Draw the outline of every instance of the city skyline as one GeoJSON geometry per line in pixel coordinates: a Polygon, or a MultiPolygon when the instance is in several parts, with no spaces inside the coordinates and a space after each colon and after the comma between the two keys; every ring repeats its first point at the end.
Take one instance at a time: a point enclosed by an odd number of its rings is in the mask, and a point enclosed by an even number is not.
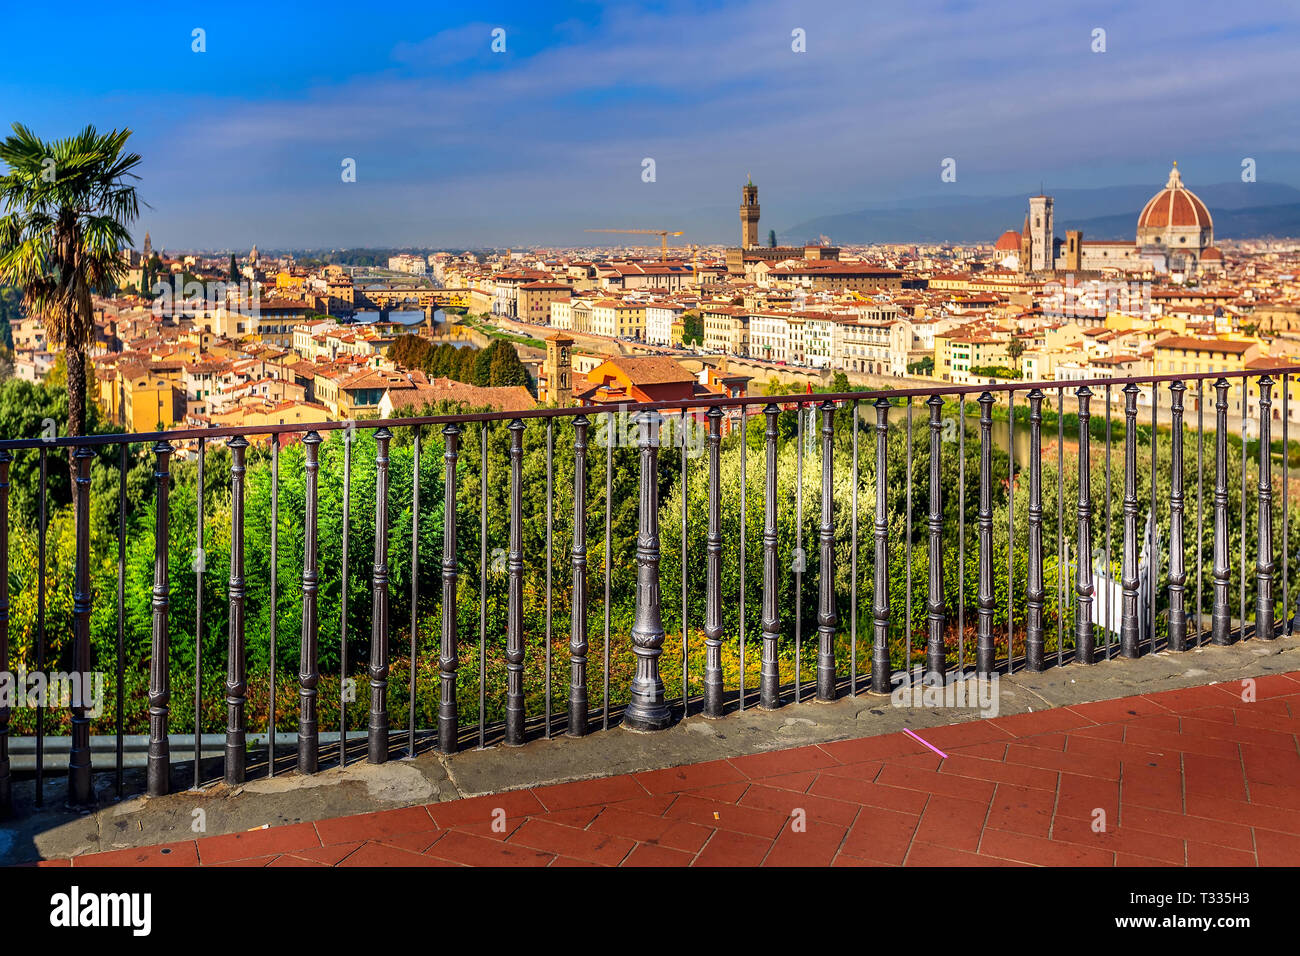
{"type": "MultiPolygon", "coordinates": [[[[638,226],[686,230],[684,241],[715,244],[734,240],[734,193],[746,173],[765,188],[762,233],[895,200],[931,200],[1117,186],[1161,182],[1173,158],[1198,187],[1236,180],[1246,157],[1256,161],[1258,183],[1300,185],[1300,156],[1288,56],[1300,30],[1297,10],[1201,9],[1160,2],[1133,11],[1114,3],[1046,14],[1023,2],[991,4],[933,4],[899,11],[805,10],[794,4],[712,4],[699,13],[672,2],[633,12],[600,3],[543,10],[508,3],[434,13],[400,3],[355,19],[343,5],[321,4],[311,16],[260,23],[251,8],[228,5],[219,20],[200,13],[118,11],[72,17],[63,42],[107,44],[132,67],[102,72],[88,59],[51,69],[39,43],[15,49],[0,75],[5,114],[47,137],[66,136],[85,124],[134,129],[130,147],[141,153],[143,212],[136,230],[173,249],[573,246],[594,244],[583,228],[638,226]],[[943,160],[955,159],[955,182],[940,181],[943,160]],[[342,181],[347,159],[355,160],[356,182],[342,181]],[[654,182],[643,182],[644,159],[654,159],[654,182]]],[[[40,13],[15,11],[15,30],[40,13]]]]}

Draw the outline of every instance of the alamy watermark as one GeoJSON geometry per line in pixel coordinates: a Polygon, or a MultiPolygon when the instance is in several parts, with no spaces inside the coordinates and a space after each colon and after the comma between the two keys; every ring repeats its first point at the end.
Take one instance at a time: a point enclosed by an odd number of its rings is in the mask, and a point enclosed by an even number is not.
{"type": "Polygon", "coordinates": [[[612,439],[615,447],[639,447],[643,427],[642,416],[649,414],[649,443],[654,447],[686,449],[687,458],[696,458],[703,454],[707,432],[707,424],[694,416],[684,414],[674,415],[660,415],[653,412],[629,412],[626,406],[620,404],[618,412],[601,416],[597,424],[596,443],[600,448],[608,447],[612,439]]]}
{"type": "Polygon", "coordinates": [[[1116,312],[1136,317],[1149,316],[1152,312],[1152,289],[1150,281],[1114,282],[1098,280],[1076,282],[1073,275],[1069,275],[1064,282],[1053,281],[1044,284],[1042,304],[1044,317],[1065,318],[1094,318],[1116,312]]]}
{"type": "Polygon", "coordinates": [[[891,704],[896,707],[916,707],[978,710],[981,717],[992,718],[998,715],[1000,704],[1000,678],[996,672],[985,677],[970,673],[952,673],[942,675],[932,671],[924,673],[919,666],[911,672],[903,672],[901,681],[891,694],[891,704]]]}
{"type": "Polygon", "coordinates": [[[175,273],[170,280],[159,280],[150,289],[153,300],[151,311],[155,317],[170,316],[177,311],[194,310],[199,311],[214,307],[227,307],[233,301],[237,309],[243,314],[255,316],[260,315],[260,285],[252,285],[245,279],[237,283],[226,281],[209,281],[205,283],[194,280],[184,281],[181,275],[175,273]]]}
{"type": "Polygon", "coordinates": [[[45,672],[20,670],[15,671],[0,671],[0,706],[12,709],[29,708],[86,708],[86,715],[94,719],[102,715],[104,698],[104,672],[45,672]]]}

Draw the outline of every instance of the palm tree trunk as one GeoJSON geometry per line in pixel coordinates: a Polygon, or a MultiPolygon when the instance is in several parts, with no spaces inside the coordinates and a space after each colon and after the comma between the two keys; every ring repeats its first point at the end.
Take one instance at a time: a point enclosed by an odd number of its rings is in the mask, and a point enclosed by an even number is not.
{"type": "Polygon", "coordinates": [[[86,378],[85,363],[85,354],[82,349],[69,345],[65,350],[65,363],[67,379],[68,405],[68,435],[73,436],[83,435],[85,431],[86,378]]]}
{"type": "MultiPolygon", "coordinates": [[[[78,436],[85,433],[85,407],[86,391],[85,358],[84,353],[81,349],[68,345],[64,351],[68,400],[68,416],[67,435],[78,436]]],[[[74,528],[76,524],[77,512],[79,506],[78,497],[75,493],[77,473],[77,468],[75,460],[76,446],[68,446],[67,451],[71,487],[74,491],[72,503],[73,508],[74,528]]]]}

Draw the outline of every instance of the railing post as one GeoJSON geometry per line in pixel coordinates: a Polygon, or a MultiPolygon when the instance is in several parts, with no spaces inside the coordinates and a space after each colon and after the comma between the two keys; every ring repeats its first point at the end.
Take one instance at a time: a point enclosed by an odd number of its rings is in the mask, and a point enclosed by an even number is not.
{"type": "Polygon", "coordinates": [[[892,667],[888,644],[890,606],[889,602],[888,557],[887,464],[888,413],[892,405],[888,399],[881,397],[874,404],[876,412],[876,444],[875,467],[876,505],[874,525],[873,634],[872,693],[890,694],[892,681],[892,667]]]}
{"type": "Polygon", "coordinates": [[[438,720],[438,750],[445,755],[457,751],[458,735],[458,716],[456,686],[456,677],[459,664],[457,641],[457,556],[456,547],[457,525],[457,479],[456,466],[458,454],[460,428],[453,423],[445,426],[443,432],[445,448],[444,509],[444,534],[442,564],[442,612],[439,663],[440,689],[438,720]]]}
{"type": "Polygon", "coordinates": [[[715,405],[707,411],[708,487],[708,526],[706,548],[705,668],[704,677],[704,716],[713,718],[722,717],[724,688],[721,659],[722,634],[721,569],[721,555],[722,551],[719,477],[722,409],[715,405]]]}
{"type": "MultiPolygon", "coordinates": [[[[10,467],[13,455],[6,449],[0,449],[0,674],[9,674],[9,642],[8,638],[10,613],[8,564],[10,467]]],[[[11,708],[6,694],[0,697],[0,819],[8,817],[12,812],[12,789],[9,753],[8,749],[11,708]]]]}
{"type": "Polygon", "coordinates": [[[1136,426],[1138,386],[1131,382],[1123,388],[1125,399],[1125,487],[1123,505],[1123,553],[1121,573],[1122,598],[1120,648],[1122,656],[1133,659],[1141,655],[1140,638],[1137,618],[1138,574],[1136,530],[1137,510],[1136,483],[1136,426]]]}
{"type": "Polygon", "coordinates": [[[1214,383],[1216,391],[1216,475],[1213,499],[1214,515],[1213,574],[1214,590],[1212,612],[1212,644],[1227,645],[1232,643],[1228,602],[1229,573],[1227,508],[1228,502],[1227,479],[1227,394],[1230,384],[1224,377],[1214,383]]]}
{"type": "Polygon", "coordinates": [[[152,447],[156,457],[154,479],[156,484],[155,573],[152,602],[153,614],[149,693],[149,738],[147,765],[147,791],[150,796],[161,796],[170,791],[170,757],[168,731],[170,688],[168,616],[169,610],[169,587],[168,564],[170,459],[173,449],[167,441],[159,441],[152,447]]]}
{"type": "Polygon", "coordinates": [[[572,550],[572,589],[570,643],[570,683],[568,709],[568,735],[581,737],[587,733],[589,708],[587,667],[589,646],[587,620],[587,457],[589,420],[580,414],[574,421],[574,526],[572,550]]]}
{"type": "Polygon", "coordinates": [[[1186,651],[1185,571],[1183,443],[1183,424],[1185,384],[1179,380],[1170,384],[1172,437],[1171,451],[1169,594],[1170,603],[1168,648],[1172,651],[1186,651]]]}
{"type": "Polygon", "coordinates": [[[637,659],[635,675],[630,685],[630,700],[624,713],[624,725],[635,730],[659,730],[669,725],[671,713],[665,702],[664,687],[658,668],[664,637],[660,613],[661,594],[659,569],[660,549],[658,518],[658,484],[657,467],[660,415],[652,410],[640,415],[639,532],[637,542],[637,583],[635,620],[632,630],[632,638],[637,659]]]}
{"type": "Polygon", "coordinates": [[[979,424],[981,436],[980,453],[980,480],[979,507],[977,519],[979,560],[977,655],[977,675],[988,676],[994,672],[995,652],[992,631],[994,604],[992,574],[991,435],[992,423],[991,410],[994,400],[993,395],[986,391],[979,396],[980,414],[979,424]]]}
{"type": "Polygon", "coordinates": [[[233,437],[228,443],[231,453],[231,527],[227,674],[225,685],[227,718],[224,777],[226,784],[233,786],[244,783],[246,770],[246,740],[245,703],[247,694],[245,635],[244,522],[245,511],[244,491],[247,439],[241,435],[233,437]]]}
{"type": "Polygon", "coordinates": [[[834,578],[833,471],[834,402],[828,400],[821,404],[822,422],[822,465],[821,520],[819,531],[819,588],[817,685],[816,696],[819,701],[832,701],[836,699],[836,665],[834,653],[834,635],[838,620],[835,604],[834,578]]]}
{"type": "Polygon", "coordinates": [[[766,420],[765,443],[766,458],[763,548],[762,647],[760,679],[760,708],[773,709],[780,706],[778,649],[779,627],[777,548],[777,511],[778,507],[777,458],[777,419],[780,409],[774,404],[767,404],[764,411],[766,420]]]}
{"type": "Polygon", "coordinates": [[[370,682],[370,703],[368,733],[368,763],[382,763],[387,760],[389,729],[387,690],[389,671],[389,606],[388,579],[389,573],[387,553],[388,537],[388,476],[390,431],[381,427],[376,433],[376,501],[374,557],[372,583],[372,629],[369,670],[370,682]]]}
{"type": "Polygon", "coordinates": [[[933,395],[926,401],[930,411],[929,425],[930,435],[929,513],[928,518],[929,542],[929,584],[927,613],[929,629],[927,645],[927,672],[942,678],[946,671],[946,655],[944,643],[945,608],[943,590],[943,527],[941,469],[941,441],[943,424],[941,417],[944,402],[941,396],[933,395]]]}
{"type": "Polygon", "coordinates": [[[1043,579],[1042,546],[1041,430],[1043,391],[1034,388],[1028,395],[1030,410],[1030,483],[1028,513],[1028,565],[1027,582],[1026,665],[1029,671],[1039,672],[1044,669],[1044,650],[1043,611],[1045,592],[1043,579]]]}
{"type": "MultiPolygon", "coordinates": [[[[1258,516],[1257,555],[1257,591],[1255,636],[1270,639],[1275,638],[1273,583],[1274,568],[1273,547],[1271,461],[1271,389],[1274,381],[1267,374],[1259,380],[1260,397],[1259,406],[1260,435],[1259,462],[1257,481],[1258,516]]],[[[1243,395],[1247,391],[1243,379],[1243,395]]]]}
{"type": "Polygon", "coordinates": [[[521,497],[524,422],[515,418],[508,426],[511,442],[509,454],[511,471],[509,528],[509,549],[507,557],[508,597],[506,662],[507,676],[505,741],[506,745],[521,745],[524,741],[524,715],[523,668],[524,653],[522,601],[523,572],[521,497]]]}
{"type": "Polygon", "coordinates": [[[91,607],[90,578],[90,542],[89,517],[90,463],[95,455],[88,446],[79,446],[73,455],[76,476],[74,490],[75,519],[75,554],[72,661],[74,674],[67,802],[72,808],[94,804],[91,770],[90,737],[90,718],[87,713],[90,665],[90,645],[89,622],[91,607]]]}
{"type": "Polygon", "coordinates": [[[1092,505],[1090,483],[1090,416],[1089,405],[1092,391],[1085,385],[1077,389],[1079,442],[1078,456],[1077,553],[1076,589],[1078,605],[1076,619],[1076,641],[1075,660],[1085,664],[1093,663],[1095,650],[1092,611],[1095,590],[1092,567],[1092,540],[1091,529],[1092,505]]]}
{"type": "Polygon", "coordinates": [[[318,483],[320,435],[313,430],[303,436],[305,480],[304,562],[302,578],[302,623],[299,672],[299,712],[297,768],[300,773],[315,773],[318,767],[317,687],[319,682],[317,601],[318,583],[317,488],[318,483]]]}

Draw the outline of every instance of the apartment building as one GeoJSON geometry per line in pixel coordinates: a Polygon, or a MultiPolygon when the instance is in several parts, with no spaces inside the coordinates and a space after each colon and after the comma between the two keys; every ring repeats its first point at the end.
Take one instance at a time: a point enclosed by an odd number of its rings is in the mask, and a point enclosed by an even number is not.
{"type": "Polygon", "coordinates": [[[561,283],[542,281],[520,284],[517,289],[517,318],[521,321],[543,325],[550,324],[553,303],[570,300],[572,292],[570,287],[561,283]]]}
{"type": "Polygon", "coordinates": [[[614,338],[643,340],[645,336],[645,307],[644,303],[606,298],[595,301],[590,305],[589,331],[593,334],[614,338]]]}
{"type": "Polygon", "coordinates": [[[229,339],[251,339],[255,342],[287,349],[293,347],[293,328],[302,322],[311,310],[307,304],[290,300],[274,299],[264,299],[251,307],[245,306],[233,309],[223,309],[215,316],[216,324],[215,331],[229,339]]]}
{"type": "Polygon", "coordinates": [[[703,327],[703,347],[705,351],[741,356],[749,356],[749,316],[742,307],[713,305],[700,307],[703,327]]]}
{"type": "Polygon", "coordinates": [[[834,323],[832,341],[833,367],[844,370],[879,375],[895,375],[895,364],[893,360],[893,323],[888,321],[870,321],[845,319],[834,323]]]}
{"type": "Polygon", "coordinates": [[[650,301],[645,304],[645,341],[649,344],[667,346],[674,345],[673,332],[674,325],[680,323],[687,307],[683,304],[663,301],[650,301]]]}

